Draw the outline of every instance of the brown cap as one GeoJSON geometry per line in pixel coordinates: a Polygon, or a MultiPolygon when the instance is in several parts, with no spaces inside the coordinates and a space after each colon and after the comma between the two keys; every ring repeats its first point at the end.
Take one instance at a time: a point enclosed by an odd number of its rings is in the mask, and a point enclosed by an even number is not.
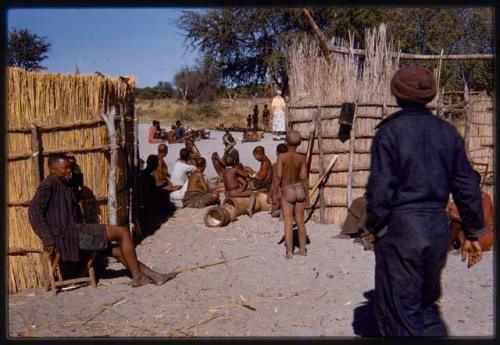
{"type": "Polygon", "coordinates": [[[432,72],[427,68],[419,66],[411,66],[407,67],[404,67],[398,70],[394,75],[391,81],[391,93],[399,100],[405,101],[410,103],[425,104],[429,103],[436,96],[436,83],[432,72]]]}

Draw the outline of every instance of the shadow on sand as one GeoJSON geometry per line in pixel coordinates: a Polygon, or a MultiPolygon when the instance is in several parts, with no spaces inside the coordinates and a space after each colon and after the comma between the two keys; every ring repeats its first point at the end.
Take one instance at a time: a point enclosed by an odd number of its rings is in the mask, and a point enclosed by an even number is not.
{"type": "Polygon", "coordinates": [[[381,336],[379,332],[375,317],[375,290],[368,290],[363,295],[367,300],[354,309],[353,321],[352,324],[354,333],[359,336],[364,337],[379,337],[381,336]]]}

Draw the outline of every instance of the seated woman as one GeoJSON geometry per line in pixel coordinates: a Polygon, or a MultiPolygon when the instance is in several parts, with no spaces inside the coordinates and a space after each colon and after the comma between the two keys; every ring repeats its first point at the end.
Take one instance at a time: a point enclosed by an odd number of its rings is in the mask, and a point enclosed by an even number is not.
{"type": "Polygon", "coordinates": [[[175,125],[172,125],[171,128],[171,130],[167,132],[167,139],[169,144],[177,143],[177,137],[176,139],[175,129],[176,129],[175,125]]]}
{"type": "Polygon", "coordinates": [[[148,142],[151,143],[162,143],[166,141],[166,133],[161,129],[159,121],[153,120],[152,125],[149,130],[148,137],[148,142]]]}
{"type": "Polygon", "coordinates": [[[211,190],[203,173],[206,167],[206,160],[201,157],[195,160],[196,168],[190,175],[186,192],[183,199],[183,206],[191,208],[203,208],[210,205],[220,204],[219,193],[225,189],[223,188],[217,188],[211,190]]]}
{"type": "MultiPolygon", "coordinates": [[[[493,249],[495,237],[494,224],[494,207],[491,198],[488,193],[481,189],[481,199],[485,226],[487,230],[487,233],[477,238],[483,251],[489,251],[493,249]]],[[[447,213],[451,224],[450,242],[451,240],[450,246],[456,249],[460,248],[465,241],[461,216],[458,211],[457,207],[453,201],[449,201],[447,207],[447,213]]],[[[480,173],[476,171],[475,173],[480,185],[481,177],[480,173]]]]}

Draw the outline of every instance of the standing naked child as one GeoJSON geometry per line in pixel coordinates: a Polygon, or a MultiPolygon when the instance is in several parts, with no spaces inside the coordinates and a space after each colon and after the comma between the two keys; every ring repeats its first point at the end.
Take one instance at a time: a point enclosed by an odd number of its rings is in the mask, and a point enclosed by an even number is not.
{"type": "Polygon", "coordinates": [[[247,212],[250,218],[253,216],[253,211],[256,200],[256,192],[247,189],[248,183],[246,179],[248,177],[248,173],[244,170],[243,166],[239,164],[235,165],[234,159],[232,155],[227,155],[224,159],[226,167],[222,172],[222,176],[227,196],[232,197],[249,197],[249,205],[247,209],[247,212]]]}
{"type": "Polygon", "coordinates": [[[281,206],[285,228],[285,235],[286,257],[289,259],[293,258],[293,243],[292,230],[294,215],[298,230],[299,240],[299,248],[298,255],[307,256],[306,243],[306,231],[304,218],[305,208],[308,201],[308,174],[305,156],[296,152],[296,148],[300,144],[301,140],[299,132],[295,131],[289,131],[286,136],[288,151],[278,156],[277,165],[277,172],[279,184],[281,188],[281,206]]]}

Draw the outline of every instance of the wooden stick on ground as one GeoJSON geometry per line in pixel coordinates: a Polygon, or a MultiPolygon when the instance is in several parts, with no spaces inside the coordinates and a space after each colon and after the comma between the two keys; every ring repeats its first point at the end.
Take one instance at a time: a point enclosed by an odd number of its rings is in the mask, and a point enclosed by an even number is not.
{"type": "Polygon", "coordinates": [[[91,321],[96,317],[106,310],[106,309],[125,302],[129,300],[128,299],[124,297],[121,297],[121,298],[113,302],[108,304],[104,304],[102,309],[98,312],[96,313],[86,321],[82,324],[85,325],[91,321]]]}
{"type": "Polygon", "coordinates": [[[215,262],[208,263],[197,265],[192,267],[175,270],[174,269],[174,273],[178,274],[191,271],[198,269],[201,269],[226,263],[229,262],[239,260],[250,257],[252,255],[246,255],[248,256],[243,256],[227,260],[223,260],[215,262]]]}

